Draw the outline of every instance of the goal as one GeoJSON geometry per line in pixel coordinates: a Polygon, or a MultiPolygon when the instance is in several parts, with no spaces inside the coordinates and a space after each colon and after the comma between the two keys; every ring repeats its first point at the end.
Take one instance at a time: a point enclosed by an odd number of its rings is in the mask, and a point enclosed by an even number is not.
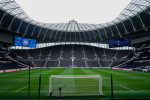
{"type": "Polygon", "coordinates": [[[80,96],[93,95],[103,95],[102,90],[102,77],[98,75],[51,75],[51,77],[49,79],[49,95],[51,92],[53,96],[58,96],[59,94],[59,88],[61,88],[61,95],[64,96],[77,96],[82,95],[80,96]]]}

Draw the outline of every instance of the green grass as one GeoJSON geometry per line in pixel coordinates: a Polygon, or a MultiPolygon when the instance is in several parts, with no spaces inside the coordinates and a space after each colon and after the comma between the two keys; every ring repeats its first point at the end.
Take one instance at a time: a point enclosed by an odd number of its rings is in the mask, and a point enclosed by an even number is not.
{"type": "MultiPolygon", "coordinates": [[[[85,95],[89,95],[89,96],[65,96],[66,100],[68,98],[90,98],[88,99],[95,98],[111,98],[111,87],[110,78],[111,74],[113,75],[114,93],[114,98],[150,98],[150,73],[132,71],[128,71],[111,69],[88,69],[84,68],[86,69],[32,69],[31,72],[31,98],[33,99],[37,99],[38,97],[38,91],[39,77],[40,73],[42,75],[41,90],[41,98],[43,99],[56,98],[56,96],[50,97],[48,96],[49,90],[49,77],[52,75],[98,75],[102,76],[103,80],[102,83],[103,83],[102,87],[103,91],[103,95],[95,95],[90,96],[90,95],[90,93],[85,95]]],[[[0,76],[0,99],[27,99],[28,97],[28,70],[24,71],[20,71],[12,72],[1,73],[0,76]]],[[[82,84],[76,79],[71,79],[71,81],[65,82],[66,86],[66,90],[70,88],[68,83],[69,84],[74,84],[74,85],[71,89],[73,90],[80,91],[81,87],[76,86],[80,84],[82,84]]],[[[96,81],[92,79],[92,80],[89,81],[97,82],[96,81]]],[[[82,82],[86,85],[88,83],[84,82],[82,82]]],[[[87,89],[87,91],[91,91],[89,90],[87,89]]],[[[93,87],[88,87],[91,88],[93,87]]],[[[57,95],[59,94],[54,94],[57,95]]]]}

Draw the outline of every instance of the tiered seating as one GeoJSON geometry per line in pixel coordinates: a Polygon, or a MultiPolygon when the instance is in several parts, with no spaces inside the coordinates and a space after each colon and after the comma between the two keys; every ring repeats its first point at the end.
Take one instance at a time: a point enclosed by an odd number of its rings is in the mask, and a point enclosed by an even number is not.
{"type": "Polygon", "coordinates": [[[99,61],[103,68],[104,67],[112,67],[109,65],[113,62],[111,61],[99,61]]]}
{"type": "Polygon", "coordinates": [[[111,60],[115,55],[116,57],[117,50],[113,50],[105,49],[106,58],[111,60]]]}
{"type": "Polygon", "coordinates": [[[113,50],[100,48],[96,47],[77,45],[62,45],[60,46],[54,46],[45,48],[30,50],[13,50],[10,54],[10,56],[13,55],[13,59],[14,58],[19,60],[17,61],[22,61],[16,56],[19,56],[23,58],[22,60],[29,61],[30,61],[33,66],[40,67],[71,67],[69,66],[75,67],[73,66],[82,67],[101,67],[99,66],[106,67],[111,67],[115,66],[121,62],[120,60],[128,60],[128,56],[133,55],[133,54],[131,51],[127,50],[117,50],[119,51],[113,50]],[[14,54],[13,52],[17,53],[14,55],[12,54],[14,54]],[[74,58],[74,62],[72,61],[74,58]],[[132,53],[129,53],[130,52],[132,53]],[[17,57],[14,57],[15,56],[17,57]],[[124,57],[126,58],[123,58],[124,57]]]}
{"type": "Polygon", "coordinates": [[[65,59],[70,59],[71,55],[72,56],[71,52],[72,50],[72,46],[70,45],[65,45],[67,46],[63,46],[63,51],[62,58],[65,59]]]}
{"type": "Polygon", "coordinates": [[[97,61],[87,61],[88,68],[89,67],[100,67],[100,66],[97,61]]]}
{"type": "MultiPolygon", "coordinates": [[[[104,50],[106,49],[95,48],[95,51],[96,53],[100,59],[104,59],[104,50]]],[[[106,56],[107,56],[107,55],[106,54],[106,56]]]]}
{"type": "Polygon", "coordinates": [[[36,66],[37,67],[43,67],[46,61],[35,61],[33,62],[36,66]]]}
{"type": "Polygon", "coordinates": [[[75,60],[74,62],[74,66],[75,65],[78,67],[87,67],[85,61],[86,60],[75,60]]]}
{"type": "Polygon", "coordinates": [[[93,48],[88,46],[84,46],[85,54],[86,58],[90,59],[94,59],[95,57],[94,58],[94,53],[93,48]]]}
{"type": "MultiPolygon", "coordinates": [[[[15,52],[17,56],[20,56],[24,58],[22,59],[27,59],[29,57],[26,51],[24,50],[14,50],[14,52],[15,52]]],[[[17,58],[17,57],[16,56],[16,58],[17,58]]]]}
{"type": "Polygon", "coordinates": [[[80,49],[78,45],[74,45],[73,47],[74,53],[74,57],[77,59],[82,59],[84,56],[82,52],[83,51],[81,47],[80,49]]]}
{"type": "Polygon", "coordinates": [[[24,67],[20,66],[16,63],[11,63],[13,62],[7,63],[1,63],[0,61],[0,70],[15,69],[19,69],[24,67]]]}
{"type": "Polygon", "coordinates": [[[72,65],[72,61],[70,60],[61,60],[60,63],[60,67],[70,67],[68,66],[72,65]]]}
{"type": "Polygon", "coordinates": [[[52,60],[53,59],[58,59],[60,57],[60,53],[62,48],[62,46],[54,46],[50,55],[52,56],[50,56],[52,60]]]}
{"type": "Polygon", "coordinates": [[[58,67],[59,61],[48,61],[44,67],[58,67]]]}
{"type": "Polygon", "coordinates": [[[127,50],[118,50],[117,55],[117,59],[122,59],[122,57],[128,56],[126,55],[130,52],[127,50]]]}
{"type": "Polygon", "coordinates": [[[134,68],[143,67],[144,68],[149,66],[150,68],[150,64],[149,61],[133,61],[129,62],[125,64],[124,64],[123,68],[134,68]]]}

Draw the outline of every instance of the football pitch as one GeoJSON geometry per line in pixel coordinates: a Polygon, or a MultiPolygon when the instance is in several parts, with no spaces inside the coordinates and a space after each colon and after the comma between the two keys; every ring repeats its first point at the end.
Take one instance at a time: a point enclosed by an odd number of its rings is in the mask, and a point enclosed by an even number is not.
{"type": "MultiPolygon", "coordinates": [[[[64,89],[68,89],[71,88],[72,91],[76,91],[80,89],[85,86],[84,91],[86,92],[82,92],[78,94],[84,94],[81,96],[65,96],[66,92],[65,94],[62,87],[62,94],[66,99],[71,98],[90,98],[88,99],[95,98],[111,98],[111,73],[113,76],[113,80],[114,98],[150,98],[150,73],[132,71],[128,71],[113,69],[101,69],[83,68],[79,69],[67,68],[65,69],[31,69],[31,85],[30,98],[33,99],[38,99],[39,79],[40,73],[41,75],[41,98],[44,99],[55,98],[60,94],[56,93],[55,94],[55,95],[51,97],[47,94],[49,94],[49,77],[52,75],[98,75],[102,77],[102,89],[103,95],[97,93],[93,94],[94,93],[92,89],[93,89],[92,87],[98,83],[94,80],[86,79],[86,81],[82,82],[81,82],[76,79],[66,80],[63,84],[65,85],[64,89]],[[91,86],[89,85],[88,87],[88,81],[93,82],[91,86]],[[82,85],[79,88],[78,85],[82,85]],[[68,87],[71,85],[72,87],[68,87]]],[[[4,73],[0,73],[0,99],[27,99],[28,97],[28,70],[23,70],[25,71],[8,72],[4,73]]],[[[60,83],[57,81],[55,85],[60,83]]],[[[97,92],[97,87],[94,88],[97,92]]],[[[70,94],[69,89],[68,91],[70,94]]]]}

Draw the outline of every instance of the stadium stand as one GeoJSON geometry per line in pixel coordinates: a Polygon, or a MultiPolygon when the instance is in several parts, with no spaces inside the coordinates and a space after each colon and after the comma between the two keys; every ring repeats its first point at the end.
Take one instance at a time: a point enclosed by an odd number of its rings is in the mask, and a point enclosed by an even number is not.
{"type": "MultiPolygon", "coordinates": [[[[149,67],[150,62],[149,64],[150,58],[150,57],[149,53],[150,55],[149,51],[150,49],[149,40],[145,42],[144,42],[134,45],[136,49],[132,54],[130,52],[129,58],[130,58],[132,59],[127,62],[123,62],[119,63],[122,65],[117,67],[126,68],[130,68],[134,70],[135,71],[142,71],[149,72],[150,70],[150,65],[149,67]],[[130,57],[132,56],[130,55],[136,55],[134,56],[130,57]]],[[[117,66],[116,64],[115,66],[117,66]]]]}
{"type": "Polygon", "coordinates": [[[12,50],[10,54],[10,57],[14,51],[17,56],[13,58],[16,60],[21,60],[17,58],[19,57],[23,57],[24,60],[30,61],[31,58],[31,63],[34,63],[36,66],[41,67],[68,67],[74,65],[72,66],[81,67],[111,67],[113,63],[114,64],[119,61],[125,61],[129,60],[128,56],[133,55],[134,55],[131,50],[118,50],[104,49],[96,47],[79,45],[63,45],[59,46],[55,46],[38,49],[28,50],[12,50]],[[120,59],[124,57],[125,55],[126,57],[126,59],[120,59]],[[32,53],[35,52],[36,52],[36,54],[32,53]],[[100,52],[101,51],[103,52],[100,52]]]}
{"type": "Polygon", "coordinates": [[[24,68],[22,66],[17,64],[18,63],[10,62],[6,61],[8,62],[3,63],[5,62],[1,63],[3,62],[0,62],[0,70],[15,69],[17,69],[24,68]]]}

